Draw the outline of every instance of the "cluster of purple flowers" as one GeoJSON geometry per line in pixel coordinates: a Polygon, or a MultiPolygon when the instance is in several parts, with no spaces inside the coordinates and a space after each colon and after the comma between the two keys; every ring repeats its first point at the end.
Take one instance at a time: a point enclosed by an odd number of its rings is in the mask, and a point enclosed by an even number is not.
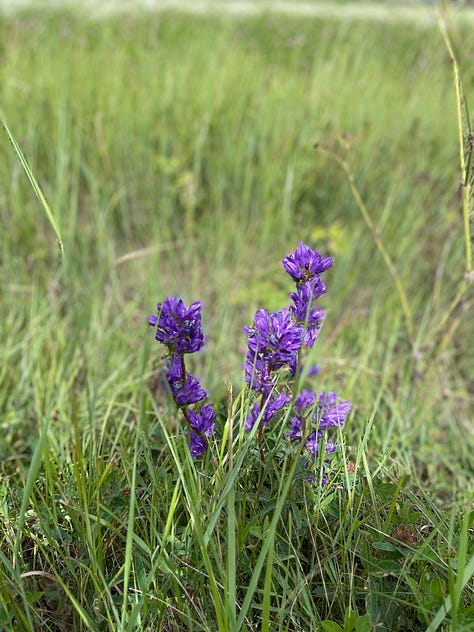
{"type": "Polygon", "coordinates": [[[205,342],[201,320],[201,303],[197,300],[188,309],[181,298],[169,297],[164,302],[157,305],[157,313],[149,317],[149,325],[155,329],[155,339],[167,347],[169,354],[164,360],[166,379],[172,396],[178,408],[182,409],[188,427],[189,445],[191,456],[195,458],[202,456],[207,448],[208,440],[215,432],[214,424],[215,414],[213,405],[201,405],[193,409],[188,407],[197,404],[207,398],[207,392],[202,388],[198,379],[186,371],[184,355],[201,350],[205,342]]]}
{"type": "MultiPolygon", "coordinates": [[[[288,384],[280,379],[282,371],[286,370],[299,387],[299,378],[302,372],[301,351],[312,347],[317,339],[325,313],[316,302],[327,290],[320,276],[334,263],[331,257],[324,258],[301,242],[296,251],[283,259],[283,267],[296,284],[295,291],[289,294],[290,306],[272,314],[262,308],[254,315],[253,326],[244,328],[248,344],[245,367],[246,383],[255,396],[255,400],[246,419],[245,428],[250,432],[258,423],[258,439],[262,457],[262,431],[284,408],[290,406],[290,431],[285,435],[289,440],[303,442],[304,447],[315,460],[321,455],[329,463],[327,456],[336,451],[336,445],[326,437],[329,430],[342,427],[350,411],[350,404],[346,401],[338,403],[337,394],[302,390],[295,398],[288,384]]],[[[187,426],[190,452],[193,458],[201,457],[206,451],[209,439],[214,433],[215,410],[213,406],[201,404],[208,397],[198,379],[185,370],[185,355],[199,351],[205,345],[201,319],[201,303],[197,300],[188,309],[181,298],[169,297],[157,306],[157,314],[149,316],[149,325],[155,329],[155,339],[169,349],[164,362],[166,380],[176,406],[182,410],[187,426]]],[[[314,375],[317,371],[309,370],[308,376],[314,375]]]]}
{"type": "MultiPolygon", "coordinates": [[[[322,258],[319,253],[300,242],[296,251],[283,259],[282,263],[285,270],[296,283],[296,291],[289,294],[291,305],[274,314],[261,309],[255,314],[253,326],[244,329],[248,340],[248,347],[245,369],[246,383],[258,397],[246,420],[246,430],[250,431],[258,421],[260,438],[263,429],[292,399],[289,393],[280,389],[280,370],[286,368],[291,376],[296,376],[301,367],[301,351],[314,345],[319,333],[324,315],[324,310],[318,308],[316,301],[327,291],[320,275],[333,265],[332,257],[322,258]]],[[[290,420],[291,430],[286,436],[292,441],[304,441],[305,448],[314,456],[318,458],[325,435],[331,428],[342,427],[350,410],[350,402],[337,403],[337,394],[320,392],[319,398],[315,392],[304,390],[295,399],[292,406],[293,415],[290,420]]],[[[324,443],[324,454],[332,454],[337,447],[331,440],[324,443]]]]}
{"type": "MultiPolygon", "coordinates": [[[[316,392],[303,389],[295,400],[293,408],[293,415],[290,421],[291,429],[288,438],[294,441],[301,441],[306,435],[305,446],[315,458],[319,457],[321,443],[325,432],[333,428],[341,428],[344,424],[346,418],[350,411],[350,403],[346,401],[337,404],[337,394],[333,393],[328,394],[321,392],[318,399],[316,392]]],[[[331,440],[325,442],[325,454],[330,454],[336,451],[337,447],[331,440]]]]}

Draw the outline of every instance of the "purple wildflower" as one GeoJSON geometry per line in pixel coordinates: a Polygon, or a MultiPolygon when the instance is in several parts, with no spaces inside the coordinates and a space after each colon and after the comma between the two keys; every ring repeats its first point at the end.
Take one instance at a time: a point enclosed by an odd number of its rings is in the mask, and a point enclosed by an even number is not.
{"type": "Polygon", "coordinates": [[[326,291],[326,287],[320,279],[316,277],[311,281],[297,286],[296,291],[289,295],[294,304],[290,308],[291,314],[296,322],[304,327],[304,338],[303,343],[307,348],[311,348],[316,340],[320,330],[325,311],[317,308],[314,301],[326,291]]]}
{"type": "Polygon", "coordinates": [[[315,365],[310,365],[308,369],[306,369],[306,365],[300,363],[300,374],[306,373],[305,374],[306,378],[310,378],[314,377],[320,373],[321,369],[319,366],[315,365]]]}
{"type": "Polygon", "coordinates": [[[196,403],[206,398],[207,394],[195,377],[185,371],[183,359],[181,355],[174,355],[166,361],[167,368],[166,377],[174,400],[177,406],[181,407],[196,403]]]}
{"type": "Polygon", "coordinates": [[[333,261],[331,257],[322,258],[318,251],[313,251],[302,242],[300,242],[296,251],[283,259],[282,263],[285,270],[292,278],[296,282],[306,281],[314,277],[319,275],[333,265],[333,261]]]}
{"type": "Polygon", "coordinates": [[[311,365],[308,371],[307,377],[309,378],[314,377],[320,373],[320,367],[316,365],[311,365]]]}
{"type": "Polygon", "coordinates": [[[292,312],[298,321],[304,322],[307,320],[312,309],[315,301],[328,291],[327,290],[326,286],[320,277],[315,277],[304,283],[296,284],[297,292],[289,295],[293,301],[295,306],[292,308],[292,312]]]}
{"type": "Polygon", "coordinates": [[[307,438],[305,443],[305,447],[313,454],[313,456],[317,457],[319,453],[319,447],[321,440],[321,432],[313,431],[307,438]]]}
{"type": "Polygon", "coordinates": [[[203,436],[209,437],[213,435],[215,431],[214,426],[215,413],[213,405],[209,405],[207,406],[201,405],[199,413],[195,411],[191,410],[188,411],[191,428],[198,430],[203,436]]]}
{"type": "Polygon", "coordinates": [[[189,448],[191,456],[194,459],[198,458],[204,455],[207,449],[207,443],[196,433],[191,430],[191,438],[189,444],[189,448]]]}
{"type": "MultiPolygon", "coordinates": [[[[306,441],[305,446],[313,455],[314,457],[318,458],[322,440],[322,433],[314,431],[309,436],[306,441]]],[[[324,442],[324,454],[330,454],[334,453],[337,449],[337,445],[331,441],[324,442]]],[[[326,462],[329,464],[331,460],[329,458],[326,462]]]]}
{"type": "Polygon", "coordinates": [[[204,344],[204,337],[201,322],[201,303],[197,301],[187,308],[182,299],[174,297],[168,297],[164,302],[157,305],[158,315],[151,315],[149,318],[149,325],[156,328],[155,339],[168,347],[171,352],[180,354],[187,353],[192,353],[201,349],[204,344]]]}
{"type": "Polygon", "coordinates": [[[309,391],[304,388],[295,400],[294,407],[295,411],[299,413],[300,415],[316,404],[316,393],[313,391],[309,391]]]}
{"type": "Polygon", "coordinates": [[[215,431],[214,424],[215,414],[213,405],[207,406],[200,406],[200,413],[192,410],[188,412],[190,424],[190,438],[189,447],[190,453],[193,459],[200,457],[204,454],[207,448],[207,439],[213,435],[215,431]]]}
{"type": "Polygon", "coordinates": [[[333,393],[327,394],[321,391],[316,411],[313,420],[318,426],[318,430],[324,430],[336,427],[342,427],[350,411],[350,402],[344,401],[337,405],[337,394],[333,393]]]}
{"type": "MultiPolygon", "coordinates": [[[[267,310],[261,309],[254,315],[254,327],[248,327],[244,328],[248,341],[249,354],[247,360],[251,368],[255,354],[260,354],[267,364],[269,372],[277,370],[287,364],[292,372],[296,372],[297,355],[303,341],[303,328],[292,321],[289,310],[286,308],[278,312],[270,314],[267,310]]],[[[246,370],[246,372],[252,374],[252,368],[246,370]]]]}
{"type": "Polygon", "coordinates": [[[303,430],[303,424],[305,424],[307,415],[314,410],[316,402],[316,393],[303,389],[295,400],[293,408],[296,415],[290,419],[290,432],[287,436],[291,441],[301,439],[303,430]]]}
{"type": "MultiPolygon", "coordinates": [[[[338,427],[342,427],[350,410],[350,404],[347,400],[337,405],[337,397],[336,393],[326,394],[322,392],[317,399],[316,393],[303,389],[295,400],[293,408],[295,414],[290,420],[290,432],[286,435],[289,440],[296,441],[302,438],[308,415],[312,416],[313,423],[317,425],[317,429],[310,432],[305,441],[305,447],[314,457],[318,457],[323,437],[323,431],[338,427]]],[[[324,445],[324,454],[330,454],[336,451],[337,445],[331,441],[326,441],[324,445]]],[[[325,463],[330,464],[330,458],[325,463]]]]}
{"type": "Polygon", "coordinates": [[[302,421],[300,417],[296,416],[290,419],[290,432],[285,435],[288,440],[295,441],[301,439],[302,433],[302,421]]]}
{"type": "MultiPolygon", "coordinates": [[[[263,413],[260,422],[266,427],[270,421],[291,399],[286,393],[281,393],[275,397],[269,396],[264,405],[263,413]]],[[[261,406],[260,402],[256,402],[253,406],[251,411],[246,420],[245,427],[246,431],[250,432],[260,416],[261,410],[261,406]]]]}
{"type": "Polygon", "coordinates": [[[275,384],[274,379],[271,375],[268,362],[254,352],[248,351],[245,367],[245,374],[246,382],[250,388],[258,392],[263,392],[267,394],[273,389],[275,384]]]}

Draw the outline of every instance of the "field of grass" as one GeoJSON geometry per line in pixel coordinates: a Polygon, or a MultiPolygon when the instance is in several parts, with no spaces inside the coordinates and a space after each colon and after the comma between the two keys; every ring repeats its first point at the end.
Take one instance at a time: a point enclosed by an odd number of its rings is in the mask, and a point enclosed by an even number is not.
{"type": "MultiPolygon", "coordinates": [[[[0,630],[294,631],[474,630],[473,289],[469,249],[473,202],[462,182],[457,102],[451,57],[437,27],[283,17],[187,16],[169,12],[89,21],[58,12],[5,17],[0,21],[0,112],[23,152],[58,222],[64,252],[5,132],[0,141],[0,335],[0,630]],[[258,308],[282,309],[292,288],[280,263],[302,241],[335,259],[327,275],[326,320],[310,360],[322,368],[312,387],[337,392],[353,406],[341,437],[335,474],[326,487],[307,483],[299,452],[288,447],[281,427],[264,430],[265,463],[254,440],[241,430],[249,397],[241,396],[246,340],[242,331],[258,308]],[[191,365],[218,406],[217,432],[204,459],[190,460],[180,416],[156,378],[162,351],[147,324],[148,314],[170,294],[202,303],[206,346],[191,365]]],[[[451,34],[468,104],[474,107],[474,39],[460,23],[451,34]]],[[[474,150],[464,120],[464,156],[468,161],[474,150]]]]}

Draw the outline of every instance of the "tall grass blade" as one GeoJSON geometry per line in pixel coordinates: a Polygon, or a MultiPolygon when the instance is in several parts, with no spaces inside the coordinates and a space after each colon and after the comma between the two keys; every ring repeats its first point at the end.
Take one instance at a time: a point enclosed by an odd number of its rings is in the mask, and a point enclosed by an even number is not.
{"type": "Polygon", "coordinates": [[[127,536],[126,541],[124,568],[124,573],[123,596],[121,626],[123,630],[125,628],[128,606],[128,594],[130,573],[132,568],[133,556],[134,529],[135,517],[136,489],[137,464],[138,442],[139,431],[136,432],[132,469],[132,477],[130,487],[130,498],[128,514],[127,536]]]}
{"type": "Polygon", "coordinates": [[[23,613],[18,606],[13,600],[11,594],[8,594],[8,585],[4,578],[1,578],[2,592],[5,587],[5,591],[8,595],[8,602],[1,605],[8,606],[8,611],[13,611],[18,624],[23,624],[23,629],[33,632],[34,630],[34,626],[31,617],[30,608],[25,591],[23,580],[17,568],[14,567],[4,553],[0,549],[0,559],[6,571],[8,571],[10,578],[14,579],[21,596],[24,609],[23,613]]]}
{"type": "Polygon", "coordinates": [[[60,254],[61,258],[64,254],[63,242],[59,225],[28,163],[20,147],[8,126],[2,112],[0,110],[0,121],[19,159],[21,165],[34,191],[40,202],[57,237],[60,254]]]}
{"type": "MultiPolygon", "coordinates": [[[[234,629],[236,620],[236,604],[237,600],[236,577],[236,535],[237,525],[235,507],[235,487],[232,486],[227,497],[227,515],[228,513],[227,525],[227,593],[226,597],[228,601],[227,606],[227,611],[230,622],[230,630],[234,629]]],[[[229,430],[228,441],[229,469],[232,472],[233,464],[233,426],[232,403],[231,391],[229,391],[229,404],[228,408],[229,412],[227,425],[229,430]]]]}
{"type": "Polygon", "coordinates": [[[24,488],[17,526],[16,535],[13,552],[13,565],[16,569],[18,563],[18,559],[26,516],[27,511],[32,491],[42,464],[43,452],[47,441],[47,437],[49,426],[50,417],[48,416],[43,422],[39,438],[34,451],[28,472],[26,483],[24,488]]]}
{"type": "MultiPolygon", "coordinates": [[[[286,477],[285,484],[282,489],[276,505],[274,513],[263,543],[249,584],[247,588],[246,595],[242,604],[235,628],[236,632],[243,628],[245,619],[250,607],[257,588],[263,566],[268,555],[272,555],[270,550],[273,545],[277,527],[285,502],[293,482],[293,478],[302,446],[296,454],[286,477]]],[[[282,472],[282,480],[285,480],[285,472],[282,472]]]]}
{"type": "MultiPolygon", "coordinates": [[[[436,632],[441,625],[446,616],[449,614],[453,605],[451,595],[448,595],[445,600],[442,606],[440,607],[433,620],[427,628],[426,632],[436,632]]],[[[474,574],[474,555],[473,555],[466,566],[461,576],[461,581],[456,583],[456,592],[463,590],[474,574]]]]}
{"type": "Polygon", "coordinates": [[[474,145],[472,141],[472,129],[459,66],[452,42],[449,34],[445,16],[439,11],[438,16],[439,27],[452,63],[455,89],[459,147],[459,160],[461,172],[462,207],[464,230],[465,252],[465,264],[466,274],[470,274],[472,270],[472,248],[470,232],[470,223],[471,187],[471,177],[472,157],[474,153],[474,145]]]}
{"type": "Polygon", "coordinates": [[[208,578],[210,591],[219,630],[225,632],[229,631],[228,621],[225,615],[224,607],[211,559],[209,548],[209,540],[206,540],[204,532],[201,525],[202,514],[199,495],[196,484],[194,464],[187,448],[179,451],[179,447],[162,422],[159,412],[156,408],[155,402],[152,403],[153,407],[160,422],[169,448],[178,471],[184,493],[187,500],[191,520],[194,532],[202,557],[204,565],[208,578]]]}

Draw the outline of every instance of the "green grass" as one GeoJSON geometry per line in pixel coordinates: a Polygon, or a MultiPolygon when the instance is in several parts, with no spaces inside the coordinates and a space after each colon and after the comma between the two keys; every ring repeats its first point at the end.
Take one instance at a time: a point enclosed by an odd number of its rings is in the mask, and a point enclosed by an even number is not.
{"type": "MultiPolygon", "coordinates": [[[[417,26],[262,16],[255,20],[161,14],[89,22],[66,14],[26,14],[0,22],[0,109],[54,215],[56,225],[44,211],[6,134],[0,145],[1,295],[0,442],[0,630],[345,630],[473,630],[473,596],[473,292],[466,275],[466,210],[462,214],[457,106],[451,61],[439,30],[417,26]],[[335,257],[335,267],[328,273],[327,318],[312,359],[323,367],[315,388],[336,390],[354,406],[344,433],[342,466],[335,481],[323,489],[307,486],[298,453],[285,451],[281,431],[265,433],[267,460],[263,467],[254,439],[241,432],[246,400],[240,398],[245,327],[257,308],[281,309],[291,288],[279,263],[302,240],[335,257]],[[207,347],[192,366],[220,407],[217,438],[203,462],[191,463],[174,409],[152,380],[161,353],[145,324],[156,303],[172,293],[203,302],[207,347]],[[451,310],[460,287],[465,293],[451,310]]],[[[459,25],[452,35],[468,104],[474,103],[471,32],[459,25]]]]}

